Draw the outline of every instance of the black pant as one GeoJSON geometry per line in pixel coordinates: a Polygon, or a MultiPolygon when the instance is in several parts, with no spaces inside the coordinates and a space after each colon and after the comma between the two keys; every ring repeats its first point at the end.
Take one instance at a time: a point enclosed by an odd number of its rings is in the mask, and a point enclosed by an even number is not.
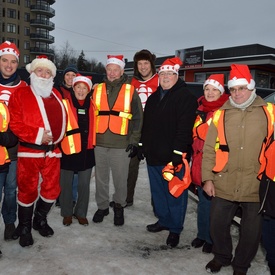
{"type": "Polygon", "coordinates": [[[261,225],[262,217],[258,213],[260,205],[259,203],[251,202],[234,202],[216,197],[214,197],[211,204],[210,223],[210,232],[213,242],[213,254],[215,255],[215,259],[225,265],[229,265],[232,258],[232,249],[233,249],[230,231],[232,220],[238,208],[241,207],[242,211],[242,216],[240,226],[239,241],[235,250],[235,255],[232,264],[234,270],[244,272],[246,273],[251,263],[257,252],[261,235],[261,225]]]}

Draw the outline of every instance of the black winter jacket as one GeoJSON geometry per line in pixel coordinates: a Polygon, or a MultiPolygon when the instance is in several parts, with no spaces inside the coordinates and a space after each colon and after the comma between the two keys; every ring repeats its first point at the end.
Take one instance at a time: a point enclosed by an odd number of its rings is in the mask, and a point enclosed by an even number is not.
{"type": "Polygon", "coordinates": [[[261,205],[261,211],[264,216],[268,216],[274,218],[275,218],[275,182],[270,179],[264,174],[263,175],[260,184],[259,192],[261,205]]]}
{"type": "Polygon", "coordinates": [[[144,154],[148,165],[165,165],[172,160],[173,150],[190,153],[192,141],[192,131],[196,115],[196,111],[198,106],[196,97],[192,95],[186,87],[186,83],[179,78],[175,85],[169,90],[167,92],[161,100],[161,94],[162,88],[159,86],[156,92],[149,97],[146,103],[144,111],[144,116],[141,140],[144,154]]]}

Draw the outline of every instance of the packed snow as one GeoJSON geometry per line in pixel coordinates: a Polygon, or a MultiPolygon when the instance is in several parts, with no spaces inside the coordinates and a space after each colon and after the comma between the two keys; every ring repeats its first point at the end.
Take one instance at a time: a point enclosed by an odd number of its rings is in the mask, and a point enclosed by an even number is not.
{"type": "MultiPolygon", "coordinates": [[[[110,207],[110,213],[102,223],[97,224],[93,223],[92,218],[97,208],[95,201],[95,188],[94,175],[92,176],[90,186],[90,201],[88,214],[89,226],[81,226],[75,218],[73,224],[67,227],[62,224],[62,218],[60,214],[60,208],[54,206],[48,216],[48,223],[54,229],[55,233],[51,238],[41,237],[38,232],[33,230],[34,245],[23,249],[17,241],[3,241],[4,224],[2,218],[0,222],[0,233],[1,238],[0,245],[3,255],[0,259],[0,274],[11,275],[15,274],[42,275],[51,274],[55,275],[88,274],[137,274],[141,275],[160,274],[202,275],[208,274],[204,266],[213,258],[213,254],[203,254],[200,248],[193,248],[190,244],[197,234],[196,221],[196,211],[197,203],[193,196],[189,195],[188,207],[184,227],[178,247],[171,249],[165,245],[168,231],[164,231],[157,233],[151,233],[146,230],[146,225],[157,221],[152,210],[148,176],[145,161],[141,161],[139,175],[136,189],[134,205],[124,209],[125,223],[121,228],[113,225],[113,212],[110,207]]],[[[258,252],[247,275],[270,275],[265,259],[265,253],[263,248],[259,246],[258,252]]],[[[232,231],[233,241],[235,246],[238,236],[238,226],[232,224],[232,231]]],[[[223,275],[233,274],[232,266],[222,268],[218,274],[223,275]]],[[[110,183],[110,199],[111,201],[113,188],[110,183]]]]}

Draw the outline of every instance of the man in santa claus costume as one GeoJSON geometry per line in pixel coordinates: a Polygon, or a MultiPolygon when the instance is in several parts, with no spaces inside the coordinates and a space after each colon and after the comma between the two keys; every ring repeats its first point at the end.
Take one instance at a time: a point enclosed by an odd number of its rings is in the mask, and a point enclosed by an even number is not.
{"type": "Polygon", "coordinates": [[[66,125],[66,112],[60,94],[53,87],[53,79],[56,74],[56,66],[45,56],[39,56],[25,67],[30,74],[30,86],[18,89],[12,95],[10,99],[9,106],[11,116],[10,123],[10,127],[14,133],[19,138],[18,159],[18,215],[19,223],[13,235],[13,240],[20,237],[19,244],[23,247],[33,245],[33,240],[31,232],[32,227],[45,237],[53,236],[54,232],[47,222],[47,215],[60,192],[59,180],[60,172],[60,161],[61,153],[58,146],[64,136],[66,125]],[[34,212],[33,225],[32,222],[34,204],[37,199],[34,212]]]}

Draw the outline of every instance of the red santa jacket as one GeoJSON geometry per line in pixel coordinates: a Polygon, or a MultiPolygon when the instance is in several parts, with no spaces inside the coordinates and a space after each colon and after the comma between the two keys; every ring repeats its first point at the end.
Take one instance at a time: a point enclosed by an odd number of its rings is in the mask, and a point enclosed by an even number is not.
{"type": "Polygon", "coordinates": [[[47,156],[52,157],[61,157],[61,152],[57,145],[63,139],[66,128],[66,112],[60,95],[57,90],[53,89],[51,96],[45,99],[37,95],[32,91],[31,86],[29,86],[18,89],[11,95],[9,103],[9,109],[11,114],[10,119],[10,128],[18,137],[20,142],[18,152],[18,157],[34,157],[38,158],[47,156]],[[43,133],[45,129],[50,131],[53,137],[53,141],[50,150],[42,150],[38,147],[41,146],[43,133]],[[32,148],[25,145],[27,144],[35,145],[32,148]]]}
{"type": "Polygon", "coordinates": [[[26,87],[27,85],[28,84],[24,81],[20,80],[16,85],[12,86],[0,84],[0,100],[1,100],[5,101],[6,105],[8,105],[10,96],[14,93],[15,90],[22,87],[26,87]]]}

